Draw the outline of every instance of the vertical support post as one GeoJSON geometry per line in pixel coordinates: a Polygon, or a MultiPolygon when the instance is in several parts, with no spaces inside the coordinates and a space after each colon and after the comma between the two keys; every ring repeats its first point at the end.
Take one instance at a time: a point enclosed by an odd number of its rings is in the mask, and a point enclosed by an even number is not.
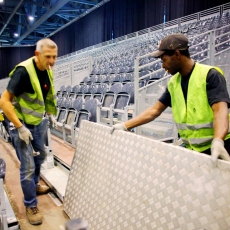
{"type": "Polygon", "coordinates": [[[51,140],[51,136],[50,127],[48,127],[47,131],[48,145],[47,160],[47,168],[50,169],[54,167],[54,159],[52,149],[51,140]]]}
{"type": "Polygon", "coordinates": [[[215,31],[211,31],[209,35],[209,56],[208,54],[209,58],[210,62],[209,61],[210,65],[214,65],[215,63],[214,64],[215,60],[215,31]]]}
{"type": "MultiPolygon", "coordinates": [[[[134,87],[134,95],[135,107],[134,116],[137,116],[139,113],[139,100],[140,102],[139,97],[139,58],[137,58],[139,57],[135,58],[134,63],[134,84],[135,82],[134,87]]],[[[140,132],[138,127],[135,128],[135,133],[137,134],[141,134],[138,132],[140,132]]]]}

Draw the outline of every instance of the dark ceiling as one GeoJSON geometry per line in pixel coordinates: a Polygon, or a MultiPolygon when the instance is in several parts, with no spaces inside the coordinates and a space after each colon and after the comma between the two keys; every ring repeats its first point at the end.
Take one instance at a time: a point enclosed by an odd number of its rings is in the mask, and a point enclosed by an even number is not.
{"type": "Polygon", "coordinates": [[[33,45],[40,39],[48,36],[53,34],[63,28],[68,24],[85,14],[94,9],[98,3],[103,2],[103,0],[34,0],[3,0],[3,2],[0,1],[0,46],[10,46],[33,45]],[[35,20],[29,20],[29,16],[33,17],[35,20]]]}

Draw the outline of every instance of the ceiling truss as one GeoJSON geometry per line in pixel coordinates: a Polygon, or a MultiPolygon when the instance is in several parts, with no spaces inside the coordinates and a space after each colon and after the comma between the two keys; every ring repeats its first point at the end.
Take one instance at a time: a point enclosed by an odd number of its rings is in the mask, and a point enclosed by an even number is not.
{"type": "Polygon", "coordinates": [[[51,34],[53,34],[61,28],[75,20],[82,15],[97,5],[99,3],[104,1],[102,0],[22,0],[18,1],[12,0],[3,0],[3,3],[0,3],[0,46],[10,46],[33,45],[41,38],[47,37],[51,34]],[[30,21],[29,16],[33,17],[35,19],[30,21]]]}

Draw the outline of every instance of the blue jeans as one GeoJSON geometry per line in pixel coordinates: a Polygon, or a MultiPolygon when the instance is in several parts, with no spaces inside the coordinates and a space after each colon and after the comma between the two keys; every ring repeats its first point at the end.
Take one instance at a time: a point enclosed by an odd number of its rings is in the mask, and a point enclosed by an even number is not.
{"type": "Polygon", "coordinates": [[[20,176],[21,186],[23,191],[24,197],[24,205],[27,207],[37,207],[36,189],[40,178],[40,171],[41,165],[44,161],[46,157],[45,146],[47,135],[48,119],[43,119],[39,125],[35,126],[24,124],[26,128],[28,128],[32,134],[33,140],[31,141],[34,151],[41,153],[37,156],[32,156],[32,149],[30,145],[26,145],[26,143],[22,140],[19,137],[17,129],[9,130],[11,141],[16,151],[17,156],[20,162],[20,176]]]}

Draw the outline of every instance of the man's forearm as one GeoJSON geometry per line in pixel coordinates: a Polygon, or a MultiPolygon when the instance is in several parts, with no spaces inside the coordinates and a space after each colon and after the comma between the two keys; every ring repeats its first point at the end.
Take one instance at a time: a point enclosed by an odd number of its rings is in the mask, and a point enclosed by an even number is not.
{"type": "Polygon", "coordinates": [[[150,122],[159,116],[167,107],[168,106],[163,105],[162,103],[158,101],[156,104],[151,107],[147,109],[143,112],[134,118],[129,120],[124,123],[127,129],[129,130],[133,128],[147,123],[150,122]]]}
{"type": "Polygon", "coordinates": [[[213,123],[214,131],[214,138],[218,138],[224,140],[228,132],[229,126],[229,122],[228,111],[227,104],[224,102],[221,102],[214,104],[212,107],[214,114],[214,125],[213,123]]]}

